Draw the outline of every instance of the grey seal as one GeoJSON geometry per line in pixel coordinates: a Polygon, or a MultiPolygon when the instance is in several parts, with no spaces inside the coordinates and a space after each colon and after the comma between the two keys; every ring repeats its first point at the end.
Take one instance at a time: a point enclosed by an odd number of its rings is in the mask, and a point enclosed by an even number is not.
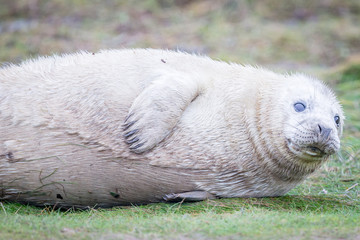
{"type": "Polygon", "coordinates": [[[215,61],[207,57],[178,52],[148,49],[104,50],[95,54],[84,52],[59,56],[42,57],[0,69],[0,199],[34,204],[83,207],[89,206],[108,207],[120,205],[179,200],[201,200],[211,198],[281,196],[300,183],[323,164],[330,156],[339,150],[344,118],[341,107],[332,91],[319,80],[302,74],[278,74],[262,68],[215,61]]]}

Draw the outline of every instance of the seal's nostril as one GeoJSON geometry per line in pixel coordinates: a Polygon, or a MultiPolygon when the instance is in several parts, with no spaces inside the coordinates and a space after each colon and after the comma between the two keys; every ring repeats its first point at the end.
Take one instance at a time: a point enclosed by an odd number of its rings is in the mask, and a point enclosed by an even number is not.
{"type": "Polygon", "coordinates": [[[318,135],[322,141],[324,141],[328,140],[329,137],[332,130],[333,129],[329,128],[323,126],[319,124],[318,123],[317,128],[318,135]]]}
{"type": "Polygon", "coordinates": [[[320,135],[322,132],[322,128],[320,124],[318,124],[318,128],[320,135]]]}

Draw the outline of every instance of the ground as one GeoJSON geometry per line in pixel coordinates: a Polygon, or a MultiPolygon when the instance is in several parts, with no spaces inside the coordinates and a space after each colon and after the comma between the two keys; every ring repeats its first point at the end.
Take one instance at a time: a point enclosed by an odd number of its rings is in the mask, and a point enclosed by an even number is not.
{"type": "Polygon", "coordinates": [[[360,79],[360,2],[356,0],[283,1],[267,0],[259,1],[211,0],[134,0],[130,1],[100,0],[85,1],[81,0],[20,0],[16,1],[0,0],[0,64],[5,65],[9,62],[16,62],[39,55],[58,54],[83,50],[94,52],[106,48],[128,48],[143,47],[177,49],[208,55],[213,58],[232,62],[261,65],[279,72],[301,71],[324,79],[336,92],[344,108],[347,118],[341,152],[330,160],[321,170],[283,197],[255,199],[229,199],[211,200],[197,203],[155,204],[108,209],[92,209],[84,211],[61,211],[50,208],[40,208],[5,202],[0,202],[0,239],[177,239],[360,239],[360,79]]]}

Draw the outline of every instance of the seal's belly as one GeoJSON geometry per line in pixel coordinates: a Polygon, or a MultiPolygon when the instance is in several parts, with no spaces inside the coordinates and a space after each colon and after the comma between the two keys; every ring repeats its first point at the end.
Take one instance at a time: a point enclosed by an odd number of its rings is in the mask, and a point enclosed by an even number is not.
{"type": "Polygon", "coordinates": [[[27,161],[5,164],[1,161],[1,190],[0,198],[4,200],[27,202],[37,205],[78,206],[93,206],[106,207],[118,205],[124,205],[140,203],[149,203],[162,201],[165,195],[175,192],[185,192],[194,190],[194,186],[190,183],[183,182],[184,176],[171,171],[151,167],[142,163],[134,163],[121,159],[109,159],[105,161],[96,161],[102,159],[90,159],[95,161],[87,164],[77,162],[72,157],[61,157],[55,156],[37,160],[33,159],[28,162],[27,161]],[[43,161],[40,163],[34,163],[37,161],[43,161]]]}
{"type": "Polygon", "coordinates": [[[105,149],[100,145],[94,142],[83,142],[77,135],[70,135],[63,132],[50,131],[46,130],[41,131],[23,127],[19,131],[14,127],[7,127],[6,131],[1,130],[2,134],[0,148],[0,199],[23,202],[29,202],[36,205],[42,205],[47,204],[61,206],[102,206],[102,207],[135,203],[147,203],[161,201],[166,194],[196,190],[195,186],[190,182],[189,174],[172,169],[150,166],[148,159],[131,160],[119,157],[114,157],[111,151],[105,149]]]}

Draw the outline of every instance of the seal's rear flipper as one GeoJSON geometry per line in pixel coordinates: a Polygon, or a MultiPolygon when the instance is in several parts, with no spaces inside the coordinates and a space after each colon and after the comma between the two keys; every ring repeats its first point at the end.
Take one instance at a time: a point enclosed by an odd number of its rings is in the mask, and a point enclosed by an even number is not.
{"type": "Polygon", "coordinates": [[[204,191],[194,191],[190,192],[178,193],[173,193],[165,195],[163,198],[165,201],[170,202],[190,201],[200,201],[208,199],[213,199],[217,198],[212,194],[204,191]]]}
{"type": "Polygon", "coordinates": [[[159,143],[168,135],[169,135],[181,117],[184,111],[187,107],[202,91],[201,80],[186,75],[186,74],[175,71],[168,71],[165,73],[160,73],[152,79],[150,84],[140,93],[134,101],[124,122],[124,137],[131,150],[136,153],[141,153],[151,149],[159,143]]]}

